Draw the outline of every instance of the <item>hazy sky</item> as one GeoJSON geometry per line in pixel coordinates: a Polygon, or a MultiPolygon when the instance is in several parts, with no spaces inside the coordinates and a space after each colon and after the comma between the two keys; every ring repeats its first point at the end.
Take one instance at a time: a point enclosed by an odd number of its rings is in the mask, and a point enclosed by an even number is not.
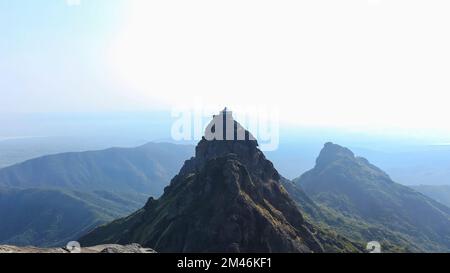
{"type": "Polygon", "coordinates": [[[80,0],[79,5],[69,5],[67,0],[0,0],[0,112],[51,112],[118,111],[168,109],[174,105],[194,103],[194,97],[210,105],[274,105],[280,107],[283,120],[307,125],[382,128],[438,128],[450,131],[450,94],[450,4],[449,0],[407,1],[394,0],[314,1],[255,1],[237,0],[218,1],[80,0]]]}

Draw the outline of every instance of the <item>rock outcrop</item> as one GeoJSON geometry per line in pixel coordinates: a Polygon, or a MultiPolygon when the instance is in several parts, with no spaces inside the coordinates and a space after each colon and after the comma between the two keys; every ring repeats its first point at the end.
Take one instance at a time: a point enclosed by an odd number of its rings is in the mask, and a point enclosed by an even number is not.
{"type": "Polygon", "coordinates": [[[21,247],[5,245],[0,245],[0,253],[156,253],[155,251],[149,248],[144,248],[138,244],[123,245],[111,244],[107,244],[105,245],[99,245],[88,247],[84,247],[77,251],[72,252],[65,248],[41,248],[29,246],[25,247],[21,247]]]}

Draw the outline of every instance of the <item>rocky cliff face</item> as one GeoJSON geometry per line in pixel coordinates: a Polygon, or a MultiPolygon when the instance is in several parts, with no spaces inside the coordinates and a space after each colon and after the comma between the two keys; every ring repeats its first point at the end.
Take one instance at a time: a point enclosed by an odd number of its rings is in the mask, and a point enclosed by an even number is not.
{"type": "MultiPolygon", "coordinates": [[[[218,138],[210,138],[207,134],[215,131],[219,120],[229,120],[230,112],[222,112],[221,115],[215,116],[205,136],[197,145],[195,157],[187,161],[165,190],[163,196],[157,200],[150,198],[144,208],[129,216],[96,229],[81,239],[83,246],[102,243],[119,243],[136,242],[160,252],[324,252],[324,247],[315,236],[316,228],[306,221],[297,207],[280,183],[280,176],[271,163],[258,148],[258,142],[236,122],[232,120],[234,131],[246,136],[240,140],[219,139],[226,134],[220,133],[218,138]]],[[[334,239],[328,238],[326,243],[331,246],[335,243],[334,239]]]]}

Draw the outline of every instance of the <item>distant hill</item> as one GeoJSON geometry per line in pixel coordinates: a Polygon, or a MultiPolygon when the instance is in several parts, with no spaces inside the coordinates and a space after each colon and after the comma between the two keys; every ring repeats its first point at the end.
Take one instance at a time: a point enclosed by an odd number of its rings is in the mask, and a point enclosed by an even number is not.
{"type": "Polygon", "coordinates": [[[150,143],[136,148],[114,148],[98,151],[64,153],[60,154],[45,156],[23,162],[0,170],[0,186],[20,188],[70,189],[80,191],[86,191],[103,190],[113,192],[135,192],[158,196],[162,193],[164,188],[179,169],[185,160],[193,155],[193,147],[166,143],[150,143]]]}
{"type": "Polygon", "coordinates": [[[72,191],[37,189],[12,189],[0,188],[0,244],[10,244],[22,246],[28,245],[45,246],[61,246],[87,232],[96,226],[133,211],[145,200],[145,195],[133,196],[134,202],[119,196],[115,196],[109,193],[99,192],[87,193],[72,191]],[[125,204],[120,207],[120,203],[125,204]]]}
{"type": "MultiPolygon", "coordinates": [[[[384,148],[383,152],[369,149],[359,148],[354,148],[353,151],[367,158],[370,158],[371,162],[380,167],[387,172],[395,182],[405,185],[441,185],[450,184],[450,146],[446,145],[418,145],[409,147],[397,148],[384,148]]],[[[395,143],[401,147],[402,143],[395,143]]]]}
{"type": "Polygon", "coordinates": [[[316,161],[316,166],[295,181],[317,205],[321,207],[325,217],[317,216],[324,223],[340,232],[351,239],[368,242],[373,240],[380,241],[392,251],[450,251],[450,209],[412,189],[393,182],[387,174],[363,158],[356,157],[349,149],[327,142],[316,161]]]}
{"type": "Polygon", "coordinates": [[[65,153],[41,157],[8,167],[0,170],[0,243],[5,244],[45,246],[60,246],[66,244],[68,240],[77,238],[98,225],[126,215],[143,206],[149,196],[159,196],[186,159],[193,155],[193,147],[189,146],[164,143],[150,143],[136,148],[113,148],[105,150],[75,153],[65,153]]]}
{"type": "Polygon", "coordinates": [[[450,185],[420,185],[416,186],[409,186],[419,192],[449,207],[450,207],[450,185]]]}

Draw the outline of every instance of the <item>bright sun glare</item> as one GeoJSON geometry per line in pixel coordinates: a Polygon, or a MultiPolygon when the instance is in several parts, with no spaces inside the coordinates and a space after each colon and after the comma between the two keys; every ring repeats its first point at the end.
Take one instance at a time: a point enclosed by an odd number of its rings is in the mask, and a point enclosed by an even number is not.
{"type": "Polygon", "coordinates": [[[110,60],[119,78],[123,79],[147,105],[169,105],[193,103],[193,97],[200,98],[204,103],[216,105],[246,105],[273,104],[281,107],[283,120],[305,124],[373,127],[427,128],[441,128],[447,126],[449,89],[450,40],[444,29],[450,24],[450,17],[432,5],[424,6],[406,1],[384,1],[375,6],[362,1],[358,4],[331,2],[325,6],[315,1],[300,2],[294,1],[130,1],[126,22],[116,38],[110,52],[110,60]]]}

